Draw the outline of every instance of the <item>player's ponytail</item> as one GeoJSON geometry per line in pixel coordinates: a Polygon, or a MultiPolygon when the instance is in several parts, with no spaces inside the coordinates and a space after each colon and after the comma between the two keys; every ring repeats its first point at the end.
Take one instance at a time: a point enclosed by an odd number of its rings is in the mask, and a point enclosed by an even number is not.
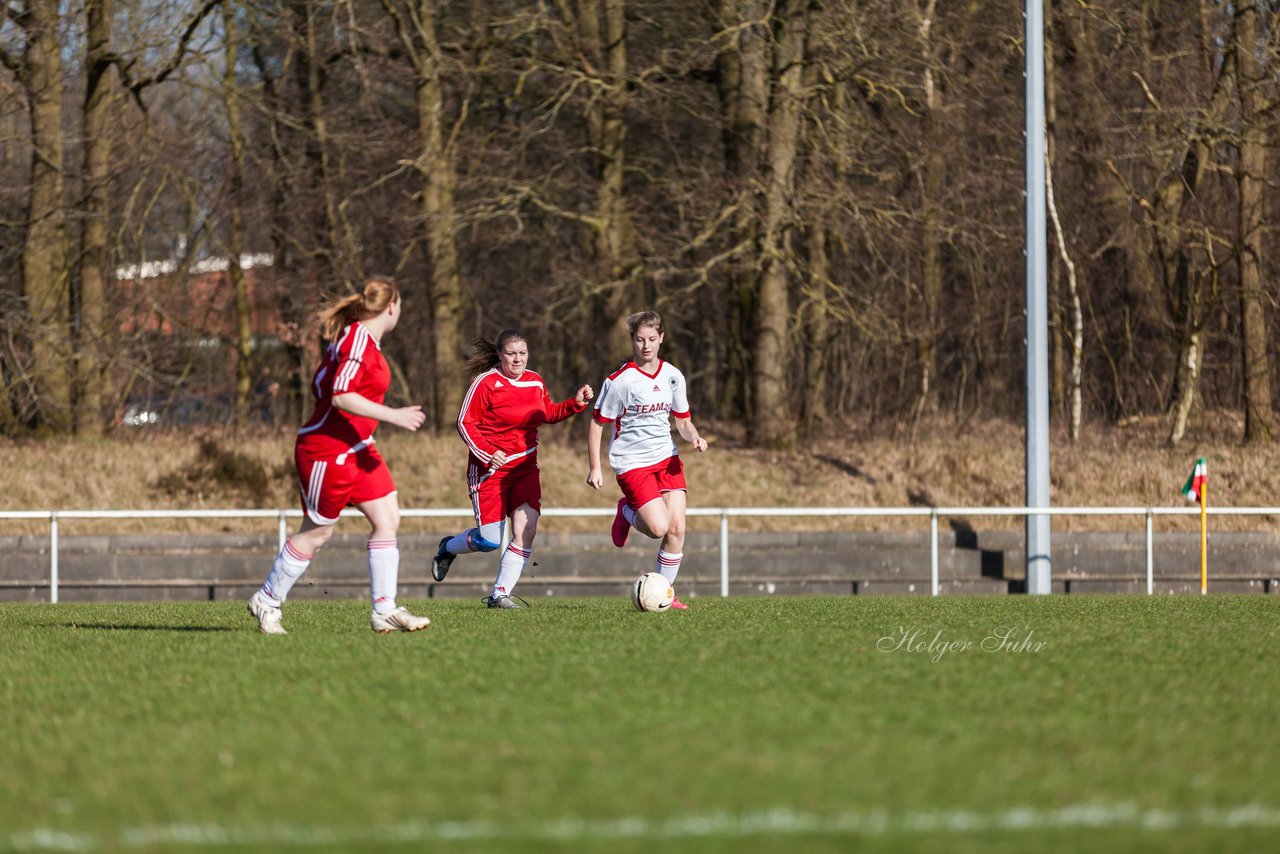
{"type": "Polygon", "coordinates": [[[397,285],[390,277],[375,275],[366,279],[361,292],[333,299],[316,314],[324,340],[332,341],[336,339],[341,330],[350,324],[377,316],[400,297],[397,285]]]}
{"type": "Polygon", "coordinates": [[[510,340],[527,341],[525,337],[518,329],[508,328],[501,331],[493,341],[480,337],[476,338],[469,347],[469,356],[464,366],[466,373],[473,375],[493,369],[500,364],[500,351],[510,340]]]}

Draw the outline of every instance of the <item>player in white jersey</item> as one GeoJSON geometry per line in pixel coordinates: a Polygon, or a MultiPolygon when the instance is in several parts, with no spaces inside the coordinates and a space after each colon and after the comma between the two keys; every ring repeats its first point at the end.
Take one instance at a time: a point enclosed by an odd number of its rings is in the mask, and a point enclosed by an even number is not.
{"type": "MultiPolygon", "coordinates": [[[[656,570],[674,584],[683,556],[687,491],[683,468],[670,427],[673,416],[677,433],[701,453],[708,446],[692,422],[684,374],[658,356],[665,330],[659,313],[644,310],[627,318],[634,356],[603,381],[588,435],[589,485],[598,490],[602,487],[600,444],[605,423],[614,425],[608,460],[622,491],[612,529],[613,543],[621,549],[633,527],[652,539],[661,539],[656,570]]],[[[676,598],[672,608],[687,608],[676,598]]]]}

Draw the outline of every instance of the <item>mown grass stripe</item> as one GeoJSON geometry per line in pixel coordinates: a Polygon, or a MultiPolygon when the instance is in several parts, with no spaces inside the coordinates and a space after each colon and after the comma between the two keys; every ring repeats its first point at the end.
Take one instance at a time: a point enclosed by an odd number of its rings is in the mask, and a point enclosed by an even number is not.
{"type": "Polygon", "coordinates": [[[1225,808],[1210,807],[1186,811],[1145,808],[1130,804],[1078,804],[1050,810],[1021,807],[992,812],[965,810],[909,811],[895,812],[883,809],[820,814],[783,809],[736,814],[716,813],[656,821],[640,817],[600,820],[569,818],[527,824],[474,821],[407,822],[378,827],[274,824],[260,827],[234,827],[216,823],[154,825],[122,828],[114,838],[86,833],[67,833],[50,829],[34,829],[9,836],[6,851],[88,851],[103,847],[143,848],[178,845],[209,848],[263,845],[305,847],[381,842],[544,840],[557,842],[651,839],[674,840],[703,837],[747,837],[802,834],[859,835],[1014,832],[1074,829],[1135,829],[1161,833],[1191,826],[1219,830],[1280,827],[1280,808],[1254,804],[1225,808]]]}

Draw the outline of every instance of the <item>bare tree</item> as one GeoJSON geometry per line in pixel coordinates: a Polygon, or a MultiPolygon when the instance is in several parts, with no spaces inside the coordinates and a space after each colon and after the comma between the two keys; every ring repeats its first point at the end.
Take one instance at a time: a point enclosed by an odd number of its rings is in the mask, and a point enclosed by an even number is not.
{"type": "MultiPolygon", "coordinates": [[[[1057,158],[1056,135],[1058,86],[1052,47],[1045,54],[1046,124],[1046,173],[1047,209],[1053,228],[1053,236],[1067,284],[1067,315],[1069,322],[1070,359],[1065,394],[1068,401],[1068,434],[1071,441],[1076,442],[1080,439],[1083,410],[1082,384],[1083,380],[1083,313],[1079,290],[1077,267],[1069,249],[1057,202],[1054,177],[1057,158]]],[[[1046,3],[1046,17],[1050,19],[1053,13],[1051,4],[1046,3]]]]}
{"type": "Polygon", "coordinates": [[[81,252],[74,316],[76,366],[75,370],[76,386],[73,430],[82,435],[95,437],[104,431],[104,400],[108,398],[106,365],[111,335],[105,323],[111,259],[109,217],[113,150],[111,120],[118,100],[111,35],[113,0],[88,0],[86,4],[85,67],[83,172],[84,180],[81,252]]]}
{"type": "Polygon", "coordinates": [[[729,242],[734,248],[728,278],[728,334],[726,343],[724,388],[719,401],[723,418],[755,411],[755,386],[750,380],[753,359],[749,350],[757,308],[755,252],[747,250],[760,242],[759,185],[769,97],[769,47],[768,4],[759,0],[719,0],[718,15],[720,30],[713,39],[718,46],[716,61],[716,81],[721,111],[728,190],[736,199],[729,242]]]}
{"type": "Polygon", "coordinates": [[[576,12],[576,28],[580,46],[580,66],[596,90],[585,105],[588,141],[595,160],[596,198],[594,215],[595,249],[597,260],[596,278],[604,298],[599,313],[600,325],[615,335],[625,332],[625,317],[629,311],[640,308],[632,291],[641,269],[635,242],[635,234],[625,197],[628,68],[627,61],[626,5],[623,0],[579,0],[576,12]]]}
{"type": "Polygon", "coordinates": [[[914,14],[920,53],[922,104],[922,137],[925,142],[914,176],[920,187],[921,251],[920,282],[923,316],[915,330],[919,362],[919,380],[918,395],[911,414],[912,434],[919,418],[936,398],[938,342],[944,271],[942,263],[943,233],[941,223],[945,174],[945,156],[942,93],[937,74],[941,64],[941,37],[934,32],[937,16],[937,0],[912,0],[911,9],[914,14]]]}
{"type": "Polygon", "coordinates": [[[429,258],[429,292],[432,311],[431,346],[433,373],[432,417],[437,428],[447,428],[454,422],[462,391],[464,292],[455,239],[454,171],[452,147],[459,127],[447,130],[440,46],[437,33],[440,10],[435,0],[415,0],[406,4],[383,0],[383,7],[395,24],[396,33],[415,73],[418,149],[413,164],[421,179],[421,217],[429,258]]]}
{"type": "Polygon", "coordinates": [[[31,319],[29,388],[33,389],[31,426],[63,433],[71,424],[73,362],[71,358],[69,245],[66,231],[65,166],[63,144],[63,48],[60,37],[60,12],[58,0],[26,0],[19,5],[5,4],[4,16],[14,22],[23,35],[21,56],[12,56],[6,51],[0,59],[15,74],[27,103],[30,126],[30,146],[24,238],[20,265],[26,311],[31,319]]]}
{"type": "Polygon", "coordinates": [[[794,0],[779,5],[775,25],[779,33],[773,60],[766,154],[768,167],[764,184],[764,210],[760,252],[761,272],[753,375],[756,410],[749,422],[751,439],[761,445],[788,446],[794,441],[795,418],[791,413],[788,376],[792,348],[790,334],[790,298],[792,242],[796,221],[795,202],[795,175],[801,135],[803,95],[802,85],[809,35],[810,0],[794,0]]]}
{"type": "Polygon", "coordinates": [[[235,375],[233,409],[235,419],[242,423],[247,420],[252,384],[252,328],[247,283],[241,260],[244,253],[244,188],[245,156],[241,114],[241,99],[238,78],[240,35],[235,11],[230,4],[225,4],[222,11],[223,41],[223,94],[226,114],[228,155],[227,172],[227,246],[228,264],[227,275],[232,292],[235,317],[235,375]]]}
{"type": "Polygon", "coordinates": [[[798,221],[796,209],[796,172],[801,152],[804,71],[807,58],[811,6],[808,0],[795,0],[770,6],[762,3],[721,3],[720,14],[725,34],[717,62],[720,103],[725,115],[727,161],[734,188],[741,198],[731,241],[750,250],[741,254],[733,272],[734,337],[730,346],[730,371],[750,380],[741,384],[751,440],[760,445],[785,446],[794,441],[795,419],[792,413],[789,378],[793,347],[790,322],[794,232],[798,221]]]}
{"type": "MultiPolygon", "coordinates": [[[[1223,128],[1231,98],[1230,89],[1232,53],[1218,51],[1207,0],[1202,1],[1194,52],[1189,54],[1190,67],[1172,70],[1162,68],[1164,40],[1176,37],[1176,32],[1154,17],[1161,10],[1145,8],[1140,23],[1142,67],[1131,73],[1154,120],[1146,125],[1147,155],[1157,159],[1152,167],[1156,177],[1145,194],[1130,184],[1127,189],[1147,216],[1156,273],[1171,324],[1176,351],[1168,409],[1170,416],[1169,443],[1174,446],[1182,440],[1195,402],[1205,356],[1205,328],[1218,305],[1221,265],[1217,257],[1218,239],[1204,214],[1212,210],[1214,143],[1223,128]],[[1194,98],[1187,106],[1164,103],[1143,74],[1161,73],[1171,98],[1194,98]]],[[[1121,172],[1112,164],[1113,174],[1127,184],[1121,172]]]]}
{"type": "Polygon", "coordinates": [[[1269,36],[1269,50],[1263,50],[1258,39],[1258,5],[1247,2],[1234,8],[1235,89],[1239,102],[1240,120],[1239,159],[1236,172],[1239,205],[1237,248],[1239,255],[1241,334],[1245,413],[1245,441],[1253,443],[1272,442],[1275,433],[1264,301],[1268,295],[1264,274],[1264,190],[1267,178],[1267,155],[1271,141],[1264,113],[1265,99],[1262,94],[1263,77],[1259,55],[1273,56],[1277,36],[1273,29],[1269,36]]]}
{"type": "MultiPolygon", "coordinates": [[[[833,420],[867,419],[909,432],[931,412],[1016,417],[1021,396],[1021,23],[1006,4],[876,0],[725,0],[692,6],[667,0],[480,0],[265,0],[161,4],[165,21],[141,18],[122,0],[88,0],[82,5],[10,0],[0,30],[0,362],[5,384],[0,430],[70,428],[91,434],[122,396],[165,389],[233,396],[244,412],[251,365],[289,369],[299,407],[317,342],[304,323],[321,290],[346,289],[371,269],[394,271],[406,292],[406,325],[423,333],[388,343],[398,395],[427,400],[437,425],[453,420],[462,341],[510,323],[535,331],[540,368],[552,383],[576,382],[618,354],[617,326],[628,310],[652,304],[670,318],[667,351],[690,371],[697,407],[748,426],[751,442],[778,447],[833,420]],[[220,352],[192,344],[211,329],[194,316],[190,270],[213,253],[233,260],[218,299],[220,352]],[[249,286],[270,287],[286,347],[253,352],[249,286]],[[162,258],[173,271],[112,284],[116,266],[162,258]],[[234,260],[269,247],[271,272],[237,270],[234,260]],[[86,36],[55,49],[57,31],[86,36]],[[203,23],[223,4],[222,24],[203,23]]],[[[1265,335],[1277,261],[1263,250],[1270,205],[1268,148],[1275,134],[1275,6],[1198,3],[1052,4],[1049,108],[1058,392],[1072,437],[1092,418],[1167,412],[1172,442],[1185,435],[1194,407],[1245,407],[1249,439],[1267,433],[1271,365],[1265,335]]]]}

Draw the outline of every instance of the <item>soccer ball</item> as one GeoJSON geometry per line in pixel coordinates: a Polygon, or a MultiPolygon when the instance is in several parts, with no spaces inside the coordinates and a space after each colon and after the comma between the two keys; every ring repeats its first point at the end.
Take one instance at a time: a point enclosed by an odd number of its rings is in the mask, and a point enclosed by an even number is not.
{"type": "Polygon", "coordinates": [[[647,572],[636,579],[632,588],[631,599],[635,608],[640,611],[666,611],[670,609],[674,598],[674,592],[670,582],[658,572],[647,572]]]}

